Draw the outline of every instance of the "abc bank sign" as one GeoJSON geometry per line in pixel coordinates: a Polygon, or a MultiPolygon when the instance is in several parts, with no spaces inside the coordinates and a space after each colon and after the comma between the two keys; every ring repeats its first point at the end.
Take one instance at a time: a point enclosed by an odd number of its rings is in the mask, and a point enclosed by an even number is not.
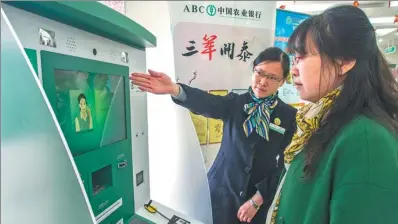
{"type": "Polygon", "coordinates": [[[201,5],[202,6],[195,5],[191,4],[193,5],[185,5],[183,12],[186,13],[199,13],[204,14],[202,13],[207,13],[207,15],[211,16],[215,16],[217,11],[216,7],[213,5],[209,5],[205,6],[201,5]]]}
{"type": "Polygon", "coordinates": [[[260,11],[250,9],[240,8],[230,7],[220,6],[216,7],[216,6],[211,4],[206,6],[204,5],[186,4],[183,9],[183,13],[190,13],[195,14],[197,13],[202,14],[206,14],[209,16],[215,16],[217,15],[221,17],[238,18],[243,19],[256,20],[260,20],[261,18],[262,12],[260,11]]]}

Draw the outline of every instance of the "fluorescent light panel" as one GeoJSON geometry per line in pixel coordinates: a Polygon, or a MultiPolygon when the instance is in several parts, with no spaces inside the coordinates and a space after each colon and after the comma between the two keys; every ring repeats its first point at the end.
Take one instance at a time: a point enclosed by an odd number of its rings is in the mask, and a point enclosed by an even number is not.
{"type": "Polygon", "coordinates": [[[398,7],[398,1],[391,1],[390,3],[390,7],[398,7]]]}
{"type": "Polygon", "coordinates": [[[389,24],[393,24],[394,20],[394,16],[390,16],[388,17],[379,17],[369,18],[370,22],[373,24],[382,24],[386,23],[389,24]]]}
{"type": "Polygon", "coordinates": [[[398,29],[392,28],[385,28],[383,29],[376,29],[376,34],[379,36],[383,36],[396,30],[398,29]]]}

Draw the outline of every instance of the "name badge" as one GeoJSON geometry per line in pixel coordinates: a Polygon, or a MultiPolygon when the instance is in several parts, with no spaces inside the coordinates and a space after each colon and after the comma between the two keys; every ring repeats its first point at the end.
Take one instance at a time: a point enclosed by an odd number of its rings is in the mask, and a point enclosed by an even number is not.
{"type": "Polygon", "coordinates": [[[283,128],[272,123],[270,123],[270,129],[271,129],[283,135],[284,135],[284,134],[286,130],[283,128]]]}

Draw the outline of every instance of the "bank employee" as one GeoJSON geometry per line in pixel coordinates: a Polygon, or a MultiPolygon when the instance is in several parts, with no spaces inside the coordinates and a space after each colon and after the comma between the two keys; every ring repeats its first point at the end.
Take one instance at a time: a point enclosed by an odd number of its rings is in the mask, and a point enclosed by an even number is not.
{"type": "Polygon", "coordinates": [[[289,40],[289,48],[296,56],[292,70],[294,82],[302,99],[311,102],[298,112],[296,120],[298,127],[291,143],[285,151],[286,174],[282,178],[274,201],[269,211],[267,223],[288,224],[372,224],[376,223],[385,224],[398,223],[398,120],[396,116],[398,112],[398,83],[395,82],[386,60],[378,48],[375,30],[365,13],[359,8],[352,6],[337,6],[306,20],[296,28],[289,40]]]}
{"type": "Polygon", "coordinates": [[[261,52],[254,61],[253,66],[252,82],[247,93],[240,95],[231,92],[226,96],[216,96],[199,89],[190,87],[186,85],[173,83],[169,77],[162,73],[149,70],[149,74],[133,73],[130,78],[133,84],[138,85],[141,90],[157,94],[170,94],[175,103],[184,107],[197,114],[216,119],[221,119],[224,123],[222,142],[217,156],[208,174],[212,204],[213,224],[253,223],[258,224],[264,224],[266,217],[266,213],[275,194],[279,175],[283,166],[283,151],[290,142],[296,127],[295,119],[296,109],[284,103],[278,96],[278,88],[282,86],[289,74],[290,65],[289,56],[278,48],[270,47],[261,52]]]}

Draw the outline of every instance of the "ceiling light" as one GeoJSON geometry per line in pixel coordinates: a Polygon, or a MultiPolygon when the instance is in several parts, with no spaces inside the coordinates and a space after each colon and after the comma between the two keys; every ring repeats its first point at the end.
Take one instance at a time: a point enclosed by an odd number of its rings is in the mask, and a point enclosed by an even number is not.
{"type": "Polygon", "coordinates": [[[380,36],[383,36],[396,30],[395,28],[383,28],[385,29],[381,28],[383,29],[376,29],[376,34],[380,36]]]}
{"type": "Polygon", "coordinates": [[[370,22],[373,24],[380,24],[384,23],[393,24],[394,20],[394,17],[392,16],[390,17],[379,17],[369,18],[370,22]]]}
{"type": "Polygon", "coordinates": [[[390,7],[398,7],[398,1],[390,1],[390,7]]]}

